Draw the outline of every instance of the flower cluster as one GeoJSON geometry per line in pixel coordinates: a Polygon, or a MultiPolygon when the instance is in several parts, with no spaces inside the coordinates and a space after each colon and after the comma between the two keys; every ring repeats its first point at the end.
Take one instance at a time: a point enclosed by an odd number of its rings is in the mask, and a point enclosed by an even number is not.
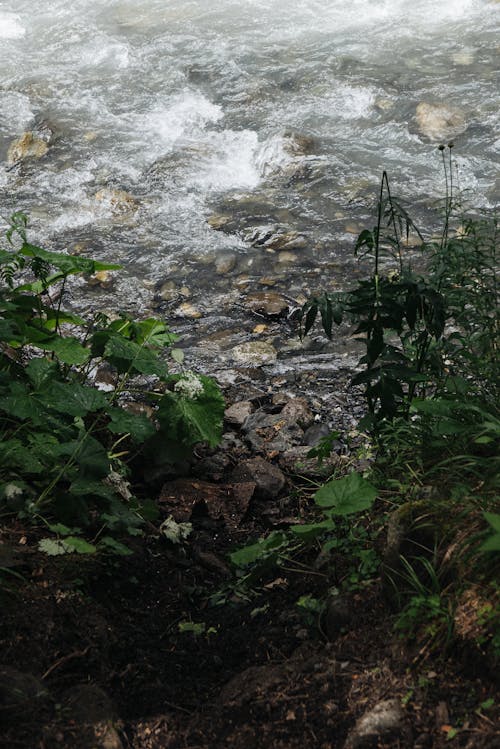
{"type": "Polygon", "coordinates": [[[174,389],[180,396],[190,400],[194,400],[204,392],[204,386],[199,376],[197,376],[193,371],[187,371],[175,384],[174,389]]]}

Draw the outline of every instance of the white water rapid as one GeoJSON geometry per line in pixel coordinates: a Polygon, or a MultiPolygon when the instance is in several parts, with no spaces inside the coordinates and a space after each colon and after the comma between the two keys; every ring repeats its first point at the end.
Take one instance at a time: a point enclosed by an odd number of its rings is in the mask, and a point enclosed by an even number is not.
{"type": "Polygon", "coordinates": [[[382,169],[389,171],[395,193],[426,205],[443,195],[443,178],[436,146],[453,138],[462,186],[474,205],[492,209],[498,202],[500,3],[490,0],[316,0],[76,0],[4,0],[0,2],[0,216],[19,208],[28,211],[34,239],[60,249],[83,251],[124,263],[127,281],[125,298],[142,300],[169,277],[205,295],[217,285],[223,295],[233,283],[209,264],[223,253],[236,254],[233,277],[269,270],[288,293],[287,279],[297,277],[296,290],[317,264],[330,272],[331,255],[347,253],[350,223],[368,220],[382,169]],[[245,209],[249,226],[277,224],[304,237],[295,265],[275,264],[276,257],[252,246],[245,229],[245,209]],[[30,129],[51,140],[43,158],[17,158],[8,147],[30,129]],[[239,217],[235,231],[217,231],[206,222],[212,213],[239,217]]]}

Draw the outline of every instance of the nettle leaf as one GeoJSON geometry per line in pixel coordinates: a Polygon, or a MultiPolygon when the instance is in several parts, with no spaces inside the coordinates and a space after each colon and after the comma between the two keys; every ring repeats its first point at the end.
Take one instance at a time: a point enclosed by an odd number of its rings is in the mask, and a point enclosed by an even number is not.
{"type": "Polygon", "coordinates": [[[93,387],[82,385],[76,382],[52,382],[45,390],[40,393],[40,399],[46,407],[76,417],[81,417],[104,408],[109,404],[105,393],[93,387]]]}
{"type": "Polygon", "coordinates": [[[107,340],[104,350],[104,354],[108,361],[121,372],[134,371],[143,374],[150,374],[164,377],[168,374],[166,364],[159,359],[158,354],[143,345],[114,334],[107,340]]]}
{"type": "MultiPolygon", "coordinates": [[[[206,442],[211,448],[220,443],[225,403],[217,384],[210,378],[200,375],[199,379],[203,385],[203,392],[194,398],[190,398],[176,392],[166,392],[159,403],[158,416],[162,431],[166,433],[170,441],[178,441],[187,446],[192,446],[199,442],[206,442]]],[[[179,376],[171,379],[178,380],[179,376]]]]}
{"type": "Polygon", "coordinates": [[[33,341],[33,344],[40,349],[53,352],[58,358],[62,362],[69,365],[81,365],[87,362],[91,354],[90,350],[82,345],[75,337],[64,337],[57,335],[53,336],[33,341]]]}
{"type": "Polygon", "coordinates": [[[359,473],[353,472],[352,473],[339,479],[335,479],[327,483],[316,492],[314,496],[315,503],[321,507],[330,509],[332,514],[344,516],[368,509],[373,503],[377,495],[377,490],[366,480],[359,473]]]}
{"type": "Polygon", "coordinates": [[[145,414],[134,414],[120,408],[108,408],[107,413],[112,420],[108,426],[109,431],[120,434],[129,434],[134,441],[139,442],[143,442],[150,437],[155,434],[156,430],[151,420],[145,414]]]}
{"type": "Polygon", "coordinates": [[[69,490],[70,494],[75,496],[90,497],[98,497],[110,501],[115,498],[116,494],[110,486],[102,482],[82,478],[78,478],[71,483],[69,490]]]}
{"type": "Polygon", "coordinates": [[[58,368],[56,363],[44,357],[31,359],[24,369],[36,391],[39,389],[47,382],[53,381],[57,376],[58,372],[58,368]]]}
{"type": "Polygon", "coordinates": [[[103,478],[107,476],[109,472],[109,458],[106,450],[101,443],[89,435],[87,435],[77,455],[76,459],[81,470],[84,475],[89,475],[98,478],[103,478]]]}

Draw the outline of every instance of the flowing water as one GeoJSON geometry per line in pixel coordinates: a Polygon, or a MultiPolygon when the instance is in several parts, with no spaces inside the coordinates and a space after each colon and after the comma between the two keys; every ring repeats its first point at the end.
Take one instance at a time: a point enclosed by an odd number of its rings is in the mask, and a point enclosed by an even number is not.
{"type": "MultiPolygon", "coordinates": [[[[19,208],[29,212],[33,239],[51,246],[113,259],[125,266],[112,291],[119,303],[139,311],[156,307],[169,315],[202,314],[197,324],[204,336],[242,321],[241,295],[270,285],[297,302],[333,278],[340,286],[349,275],[353,235],[369,217],[382,169],[388,169],[395,192],[424,207],[443,194],[443,177],[436,146],[453,136],[462,187],[476,207],[494,208],[499,198],[498,68],[500,3],[490,0],[349,0],[217,0],[74,0],[2,0],[0,8],[0,214],[19,208]],[[29,129],[53,132],[50,148],[42,158],[8,163],[8,146],[29,129]],[[445,124],[424,124],[418,114],[421,103],[448,107],[445,124]],[[284,252],[265,244],[266,232],[296,232],[284,252]],[[226,222],[223,232],[215,230],[206,220],[214,214],[226,222]]],[[[107,305],[109,291],[88,291],[89,305],[107,305]]]]}

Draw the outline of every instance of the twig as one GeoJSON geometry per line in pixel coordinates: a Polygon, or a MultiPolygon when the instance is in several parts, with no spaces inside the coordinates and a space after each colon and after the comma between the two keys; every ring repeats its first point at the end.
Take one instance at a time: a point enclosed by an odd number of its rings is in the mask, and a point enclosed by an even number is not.
{"type": "Polygon", "coordinates": [[[60,658],[44,673],[41,679],[44,680],[55,670],[69,661],[78,658],[83,657],[90,651],[90,645],[82,651],[76,651],[60,658]]]}

